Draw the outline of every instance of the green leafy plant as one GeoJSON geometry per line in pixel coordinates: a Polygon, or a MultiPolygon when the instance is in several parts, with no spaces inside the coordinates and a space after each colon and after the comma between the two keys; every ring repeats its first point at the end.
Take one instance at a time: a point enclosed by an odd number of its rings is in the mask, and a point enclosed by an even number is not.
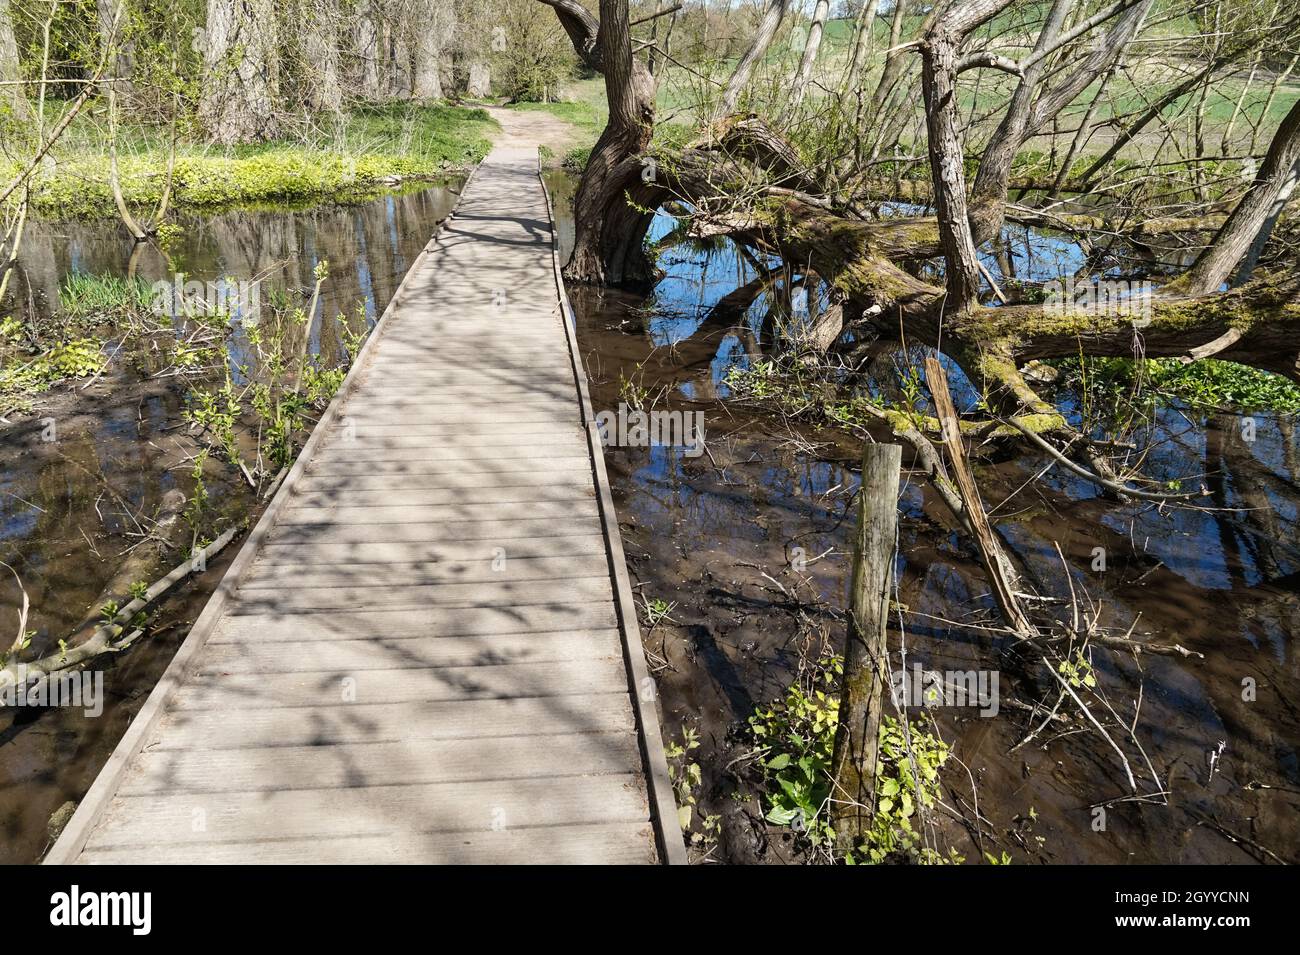
{"type": "Polygon", "coordinates": [[[672,783],[678,810],[679,824],[693,846],[701,849],[716,843],[720,828],[720,815],[706,814],[699,817],[699,827],[692,831],[698,812],[698,791],[702,782],[702,772],[699,763],[690,759],[690,754],[700,746],[697,730],[688,726],[683,729],[682,742],[669,742],[665,749],[670,779],[672,783]]]}
{"type": "Polygon", "coordinates": [[[1073,688],[1093,688],[1098,685],[1091,661],[1084,653],[1081,648],[1075,648],[1071,654],[1064,660],[1060,661],[1057,667],[1057,671],[1069,684],[1073,688]]]}
{"type": "Polygon", "coordinates": [[[665,620],[672,622],[671,613],[676,607],[676,602],[669,602],[658,598],[649,599],[642,595],[642,601],[648,625],[652,630],[665,620]]]}
{"type": "MultiPolygon", "coordinates": [[[[843,663],[840,657],[832,655],[819,660],[800,681],[790,686],[782,700],[757,710],[748,720],[766,789],[767,822],[798,830],[813,848],[833,849],[836,837],[827,810],[831,787],[830,769],[838,720],[838,692],[843,663]]],[[[947,856],[923,844],[914,821],[919,810],[933,808],[940,793],[940,770],[949,757],[949,748],[919,720],[906,725],[885,713],[880,726],[876,803],[871,832],[843,858],[851,864],[905,861],[929,864],[961,861],[951,849],[947,856]]]]}

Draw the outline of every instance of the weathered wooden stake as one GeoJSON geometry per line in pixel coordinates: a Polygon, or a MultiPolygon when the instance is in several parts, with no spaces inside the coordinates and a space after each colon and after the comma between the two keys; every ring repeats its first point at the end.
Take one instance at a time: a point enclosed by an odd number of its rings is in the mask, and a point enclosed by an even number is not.
{"type": "Polygon", "coordinates": [[[873,809],[879,730],[888,679],[886,628],[893,574],[902,447],[895,445],[867,444],[864,450],[857,533],[854,547],[848,637],[846,645],[839,708],[839,722],[832,759],[831,819],[841,845],[846,848],[869,830],[873,809]]]}

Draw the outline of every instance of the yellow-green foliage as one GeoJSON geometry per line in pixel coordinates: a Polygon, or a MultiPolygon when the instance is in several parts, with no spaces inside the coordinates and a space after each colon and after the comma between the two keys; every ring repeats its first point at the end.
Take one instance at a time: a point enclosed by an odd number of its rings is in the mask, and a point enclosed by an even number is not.
{"type": "MultiPolygon", "coordinates": [[[[326,149],[310,143],[276,143],[220,154],[182,143],[174,164],[171,203],[178,207],[209,208],[234,205],[307,204],[323,201],[356,201],[373,196],[389,177],[430,175],[452,168],[464,168],[480,161],[490,147],[490,136],[498,125],[482,110],[433,105],[429,107],[375,107],[350,115],[326,149]]],[[[115,215],[108,160],[100,144],[76,138],[68,154],[41,168],[31,181],[35,212],[49,218],[84,218],[115,215]]],[[[119,151],[119,183],[128,206],[151,211],[158,204],[166,188],[168,148],[154,135],[123,146],[119,151]]],[[[20,171],[19,163],[0,163],[0,178],[6,179],[20,171]]]]}
{"type": "MultiPolygon", "coordinates": [[[[414,175],[429,172],[419,161],[406,157],[369,154],[354,157],[333,153],[319,153],[296,148],[270,150],[248,158],[210,156],[178,158],[174,172],[172,201],[178,206],[205,207],[278,203],[295,204],[329,199],[350,200],[369,196],[385,177],[414,175]]],[[[38,213],[63,219],[112,215],[114,207],[110,184],[100,158],[86,158],[61,164],[52,175],[38,176],[33,192],[34,204],[38,213]]],[[[120,182],[124,198],[131,207],[153,207],[160,201],[166,182],[166,171],[150,159],[132,159],[120,162],[120,182]]]]}
{"type": "Polygon", "coordinates": [[[0,340],[0,415],[30,407],[30,398],[60,380],[90,376],[98,372],[103,364],[102,346],[98,339],[86,337],[58,343],[42,354],[27,356],[8,351],[0,340]]]}
{"type": "MultiPolygon", "coordinates": [[[[804,682],[791,684],[782,700],[757,709],[748,721],[767,788],[765,819],[772,824],[797,828],[813,846],[832,846],[836,840],[827,809],[831,792],[831,761],[838,724],[839,690],[844,661],[838,656],[825,657],[809,670],[804,682]]],[[[924,844],[914,823],[919,810],[933,809],[940,795],[940,770],[950,756],[949,746],[925,728],[925,718],[911,722],[906,731],[897,718],[883,713],[879,733],[876,802],[871,830],[844,859],[851,864],[903,861],[931,864],[963,861],[951,850],[947,856],[924,844]]]]}

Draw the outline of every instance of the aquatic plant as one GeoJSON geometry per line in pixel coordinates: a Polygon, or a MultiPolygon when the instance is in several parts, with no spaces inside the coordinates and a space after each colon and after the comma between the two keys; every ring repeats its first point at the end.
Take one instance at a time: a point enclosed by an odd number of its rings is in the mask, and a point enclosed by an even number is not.
{"type": "Polygon", "coordinates": [[[60,288],[59,301],[61,311],[70,317],[76,318],[101,315],[120,310],[134,310],[148,308],[152,302],[154,294],[151,284],[140,277],[125,277],[108,274],[102,275],[74,272],[67,276],[60,288]]]}

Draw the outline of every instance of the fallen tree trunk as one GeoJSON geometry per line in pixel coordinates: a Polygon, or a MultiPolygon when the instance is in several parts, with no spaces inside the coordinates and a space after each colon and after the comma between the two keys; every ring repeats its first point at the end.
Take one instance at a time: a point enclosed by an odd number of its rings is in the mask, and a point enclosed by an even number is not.
{"type": "MultiPolygon", "coordinates": [[[[0,689],[20,684],[29,686],[38,685],[54,674],[82,665],[102,654],[124,650],[142,633],[138,628],[123,636],[125,629],[136,616],[146,610],[185,579],[206,569],[207,562],[218,554],[234,539],[240,528],[232,527],[197,554],[184,561],[117,612],[111,619],[93,626],[88,637],[74,644],[69,644],[59,652],[31,661],[9,661],[0,671],[0,689]]],[[[85,624],[77,633],[86,629],[85,624]]]]}

